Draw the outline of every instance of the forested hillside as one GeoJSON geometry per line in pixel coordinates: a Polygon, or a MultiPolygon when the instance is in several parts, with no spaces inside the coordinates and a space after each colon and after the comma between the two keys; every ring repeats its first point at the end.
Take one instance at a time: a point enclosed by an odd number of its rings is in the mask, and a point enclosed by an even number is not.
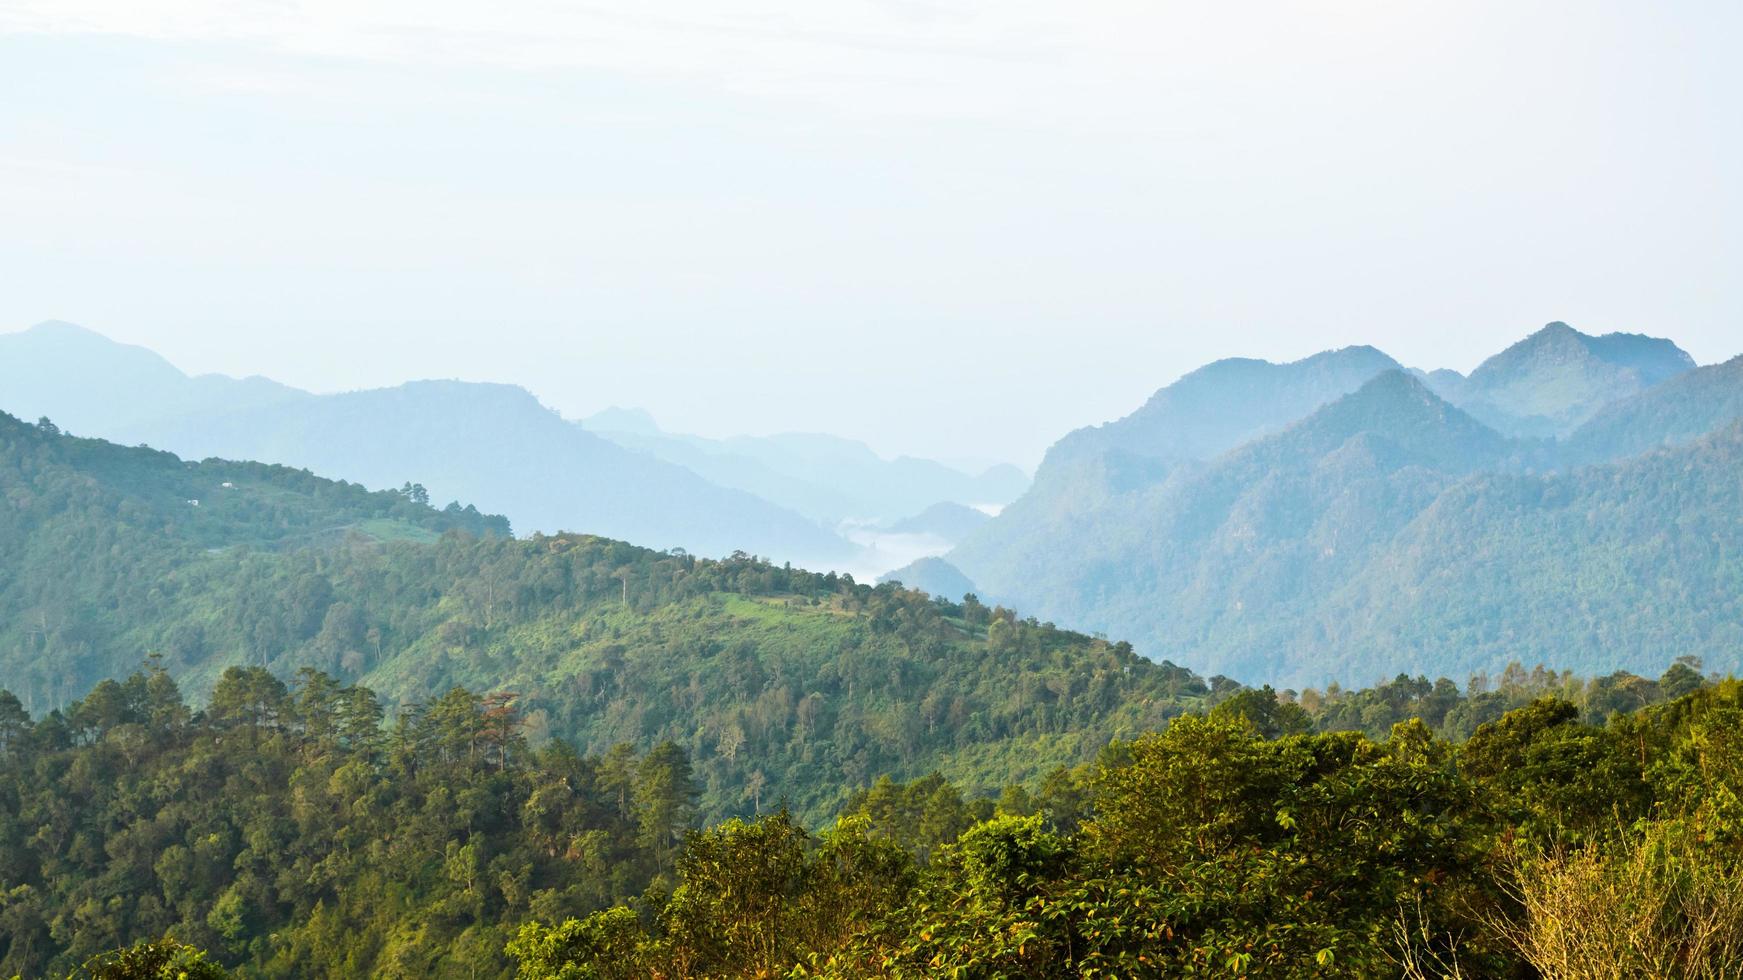
{"type": "Polygon", "coordinates": [[[1656,449],[1689,443],[1743,417],[1743,354],[1726,362],[1691,370],[1661,385],[1609,405],[1576,430],[1566,442],[1564,463],[1569,465],[1619,459],[1656,449]]]}
{"type": "Polygon", "coordinates": [[[0,581],[0,685],[14,690],[32,714],[65,704],[104,678],[126,676],[150,655],[201,696],[228,665],[257,664],[287,675],[309,666],[374,687],[393,705],[424,700],[457,684],[518,694],[535,742],[561,735],[585,751],[673,740],[694,757],[704,812],[717,817],[783,799],[808,818],[829,812],[853,785],[887,772],[914,776],[936,768],[977,789],[1092,756],[1107,739],[1157,725],[1207,693],[1206,683],[1182,668],[1140,658],[1128,646],[1061,630],[971,600],[958,604],[889,586],[873,587],[742,557],[717,562],[585,536],[508,538],[504,522],[466,509],[432,510],[406,494],[368,492],[294,471],[250,464],[182,463],[171,455],[72,438],[8,418],[0,421],[0,548],[11,558],[0,581]]]}
{"type": "Polygon", "coordinates": [[[98,680],[131,672],[148,651],[161,651],[187,669],[203,666],[213,657],[258,658],[321,625],[315,605],[333,601],[311,582],[259,596],[251,609],[220,609],[215,591],[250,566],[297,563],[296,555],[340,548],[378,549],[389,543],[436,540],[450,530],[472,537],[508,537],[508,522],[455,504],[441,510],[429,507],[421,486],[379,493],[284,467],[219,461],[183,462],[170,454],[63,435],[47,420],[30,425],[0,412],[0,549],[8,558],[0,570],[0,682],[20,693],[29,707],[50,706],[80,695],[98,680]],[[216,640],[228,622],[231,643],[221,650],[207,646],[208,629],[216,640]]]}
{"type": "MultiPolygon", "coordinates": [[[[78,534],[80,524],[113,524],[96,530],[112,535],[140,535],[132,540],[191,545],[211,549],[239,546],[280,550],[335,541],[352,532],[378,540],[432,540],[450,529],[478,536],[510,536],[509,521],[454,502],[437,510],[421,485],[409,484],[400,490],[372,492],[354,484],[317,477],[307,471],[282,466],[221,460],[187,461],[147,447],[122,447],[100,440],[67,436],[49,419],[29,423],[0,412],[0,480],[9,506],[0,513],[10,545],[24,536],[51,538],[53,533],[78,534]]],[[[60,557],[69,564],[78,560],[76,550],[68,546],[60,557]]]]}

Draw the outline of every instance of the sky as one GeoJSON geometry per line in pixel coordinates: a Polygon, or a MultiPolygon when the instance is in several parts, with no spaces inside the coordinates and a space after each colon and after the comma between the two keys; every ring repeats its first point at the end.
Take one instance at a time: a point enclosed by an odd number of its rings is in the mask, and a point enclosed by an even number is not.
{"type": "Polygon", "coordinates": [[[883,452],[1030,464],[1065,430],[1121,416],[1178,375],[1219,356],[1286,358],[1367,342],[1414,366],[1469,368],[1547,321],[1673,337],[1704,364],[1742,352],[1743,66],[1743,4],[1372,0],[1301,2],[596,0],[592,3],[323,0],[0,0],[0,331],[60,318],[156,350],[189,372],[257,373],[322,392],[441,376],[520,383],[572,418],[615,404],[649,408],[667,429],[713,435],[805,430],[862,438],[883,452]]]}

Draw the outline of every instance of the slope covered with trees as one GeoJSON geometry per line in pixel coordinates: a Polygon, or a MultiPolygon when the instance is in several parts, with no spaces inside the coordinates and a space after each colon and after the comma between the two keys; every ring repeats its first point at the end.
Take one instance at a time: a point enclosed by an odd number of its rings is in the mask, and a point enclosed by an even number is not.
{"type": "Polygon", "coordinates": [[[1107,738],[1157,725],[1207,692],[1205,682],[1181,668],[1140,658],[1127,646],[1064,631],[968,599],[959,605],[888,585],[875,588],[744,557],[715,562],[584,536],[509,538],[504,523],[458,507],[436,512],[404,494],[372,493],[280,468],[218,463],[187,464],[165,454],[76,439],[6,418],[0,426],[0,547],[11,557],[0,584],[0,685],[14,690],[33,714],[64,704],[104,678],[126,676],[150,654],[197,695],[207,692],[227,665],[262,665],[287,676],[306,666],[374,687],[393,704],[423,700],[456,684],[520,694],[536,741],[559,734],[587,751],[672,740],[693,755],[706,813],[723,816],[785,799],[807,817],[831,811],[852,784],[888,772],[915,776],[937,767],[974,788],[1092,755],[1107,738]]]}
{"type": "MultiPolygon", "coordinates": [[[[150,651],[161,651],[191,668],[217,653],[205,644],[207,623],[219,614],[207,590],[249,564],[294,562],[294,554],[340,547],[379,548],[391,543],[436,540],[448,531],[482,537],[507,537],[508,522],[455,504],[439,511],[430,507],[422,487],[410,484],[401,492],[373,492],[284,467],[219,461],[185,462],[169,454],[63,435],[47,419],[32,425],[0,413],[0,549],[8,557],[0,572],[0,677],[32,706],[68,701],[104,677],[125,675],[150,651]]],[[[332,598],[310,582],[287,584],[281,593],[261,596],[255,609],[223,612],[235,623],[234,644],[221,653],[236,658],[287,645],[291,637],[320,628],[319,609],[332,598]]]]}
{"type": "Polygon", "coordinates": [[[1690,443],[1743,417],[1743,355],[1722,363],[1691,370],[1663,384],[1607,406],[1579,428],[1566,440],[1566,462],[1574,464],[1618,459],[1662,448],[1690,443]]]}

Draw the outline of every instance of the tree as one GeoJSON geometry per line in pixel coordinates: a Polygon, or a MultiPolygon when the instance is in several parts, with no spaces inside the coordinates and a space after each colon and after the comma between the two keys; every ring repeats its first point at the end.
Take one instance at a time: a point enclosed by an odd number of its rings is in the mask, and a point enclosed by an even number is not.
{"type": "Polygon", "coordinates": [[[1611,730],[1579,723],[1579,708],[1570,702],[1545,697],[1478,728],[1457,754],[1460,767],[1509,811],[1512,818],[1527,835],[1553,842],[1576,843],[1645,814],[1651,794],[1643,779],[1642,758],[1611,730]]]}
{"type": "Polygon", "coordinates": [[[288,690],[285,684],[263,667],[230,667],[222,674],[214,688],[207,711],[208,716],[218,725],[246,729],[257,738],[262,732],[280,729],[293,714],[288,690]]]}
{"type": "Polygon", "coordinates": [[[1546,978],[1632,976],[1706,980],[1735,977],[1743,960],[1743,868],[1732,849],[1701,847],[1698,835],[1674,824],[1652,824],[1617,848],[1603,848],[1590,844],[1576,851],[1523,857],[1516,868],[1516,891],[1525,913],[1509,926],[1508,937],[1522,956],[1546,978]]]}
{"type": "Polygon", "coordinates": [[[712,829],[689,835],[677,868],[680,882],[662,915],[669,941],[684,960],[700,964],[707,973],[742,976],[775,976],[795,959],[792,944],[802,928],[800,897],[807,885],[805,846],[809,837],[783,810],[750,823],[734,819],[712,829]]]}
{"type": "Polygon", "coordinates": [[[766,777],[760,768],[753,771],[746,780],[746,792],[751,798],[753,805],[753,812],[760,815],[760,805],[761,795],[766,785],[766,777]]]}
{"type": "Polygon", "coordinates": [[[675,743],[668,741],[655,746],[641,761],[636,776],[634,795],[636,819],[639,828],[638,843],[652,853],[661,867],[671,867],[677,848],[694,819],[698,790],[694,783],[688,754],[675,743]]]}
{"type": "Polygon", "coordinates": [[[862,816],[841,817],[832,827],[822,832],[807,872],[807,885],[796,920],[809,948],[820,955],[840,949],[857,936],[874,929],[895,910],[901,908],[917,882],[917,871],[912,857],[896,843],[872,833],[869,821],[862,816]]]}
{"type": "Polygon", "coordinates": [[[206,958],[206,952],[168,938],[144,943],[91,958],[67,980],[227,980],[229,974],[206,958]]]}
{"type": "Polygon", "coordinates": [[[569,919],[558,925],[546,926],[533,922],[525,923],[506,947],[507,954],[518,961],[517,980],[633,980],[647,975],[642,927],[634,912],[622,906],[591,914],[583,919],[569,919]]]}
{"type": "Polygon", "coordinates": [[[1304,734],[1313,730],[1313,724],[1307,713],[1298,703],[1280,701],[1270,684],[1259,688],[1249,688],[1238,691],[1216,705],[1209,715],[1214,719],[1241,719],[1252,725],[1259,734],[1267,738],[1276,738],[1284,735],[1304,734]]]}
{"type": "Polygon", "coordinates": [[[23,751],[28,742],[28,737],[32,729],[31,720],[19,699],[8,690],[0,689],[0,757],[13,756],[23,751]]]}
{"type": "Polygon", "coordinates": [[[890,959],[899,964],[898,975],[1053,978],[1077,976],[1072,951],[1076,930],[1070,910],[1053,902],[1055,887],[1067,878],[1074,856],[1067,841],[1042,829],[1040,817],[998,817],[971,830],[941,854],[938,873],[923,885],[890,959]]]}
{"type": "Polygon", "coordinates": [[[1699,671],[1700,658],[1692,658],[1694,663],[1685,662],[1688,658],[1679,658],[1660,678],[1658,684],[1663,697],[1670,699],[1679,698],[1700,688],[1706,683],[1699,671]]]}
{"type": "Polygon", "coordinates": [[[1108,858],[1163,870],[1178,868],[1183,863],[1220,853],[1236,841],[1265,838],[1276,831],[1275,808],[1285,777],[1278,760],[1245,720],[1185,718],[1177,718],[1162,733],[1143,736],[1129,744],[1126,760],[1101,768],[1095,777],[1097,817],[1086,831],[1091,842],[1108,858]]]}

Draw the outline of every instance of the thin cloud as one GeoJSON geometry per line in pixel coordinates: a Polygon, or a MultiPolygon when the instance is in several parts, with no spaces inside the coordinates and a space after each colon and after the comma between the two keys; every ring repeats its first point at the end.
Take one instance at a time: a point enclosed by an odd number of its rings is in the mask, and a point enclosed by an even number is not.
{"type": "Polygon", "coordinates": [[[151,40],[250,45],[290,54],[397,64],[543,71],[581,69],[704,81],[754,96],[818,98],[867,109],[922,110],[1011,109],[1034,103],[1034,66],[1058,62],[1073,26],[1039,4],[1009,3],[983,9],[965,4],[826,2],[798,5],[765,1],[663,4],[659,10],[530,2],[490,5],[395,0],[367,3],[310,0],[288,3],[223,0],[120,4],[106,0],[20,0],[0,10],[0,34],[124,36],[151,40]]]}

